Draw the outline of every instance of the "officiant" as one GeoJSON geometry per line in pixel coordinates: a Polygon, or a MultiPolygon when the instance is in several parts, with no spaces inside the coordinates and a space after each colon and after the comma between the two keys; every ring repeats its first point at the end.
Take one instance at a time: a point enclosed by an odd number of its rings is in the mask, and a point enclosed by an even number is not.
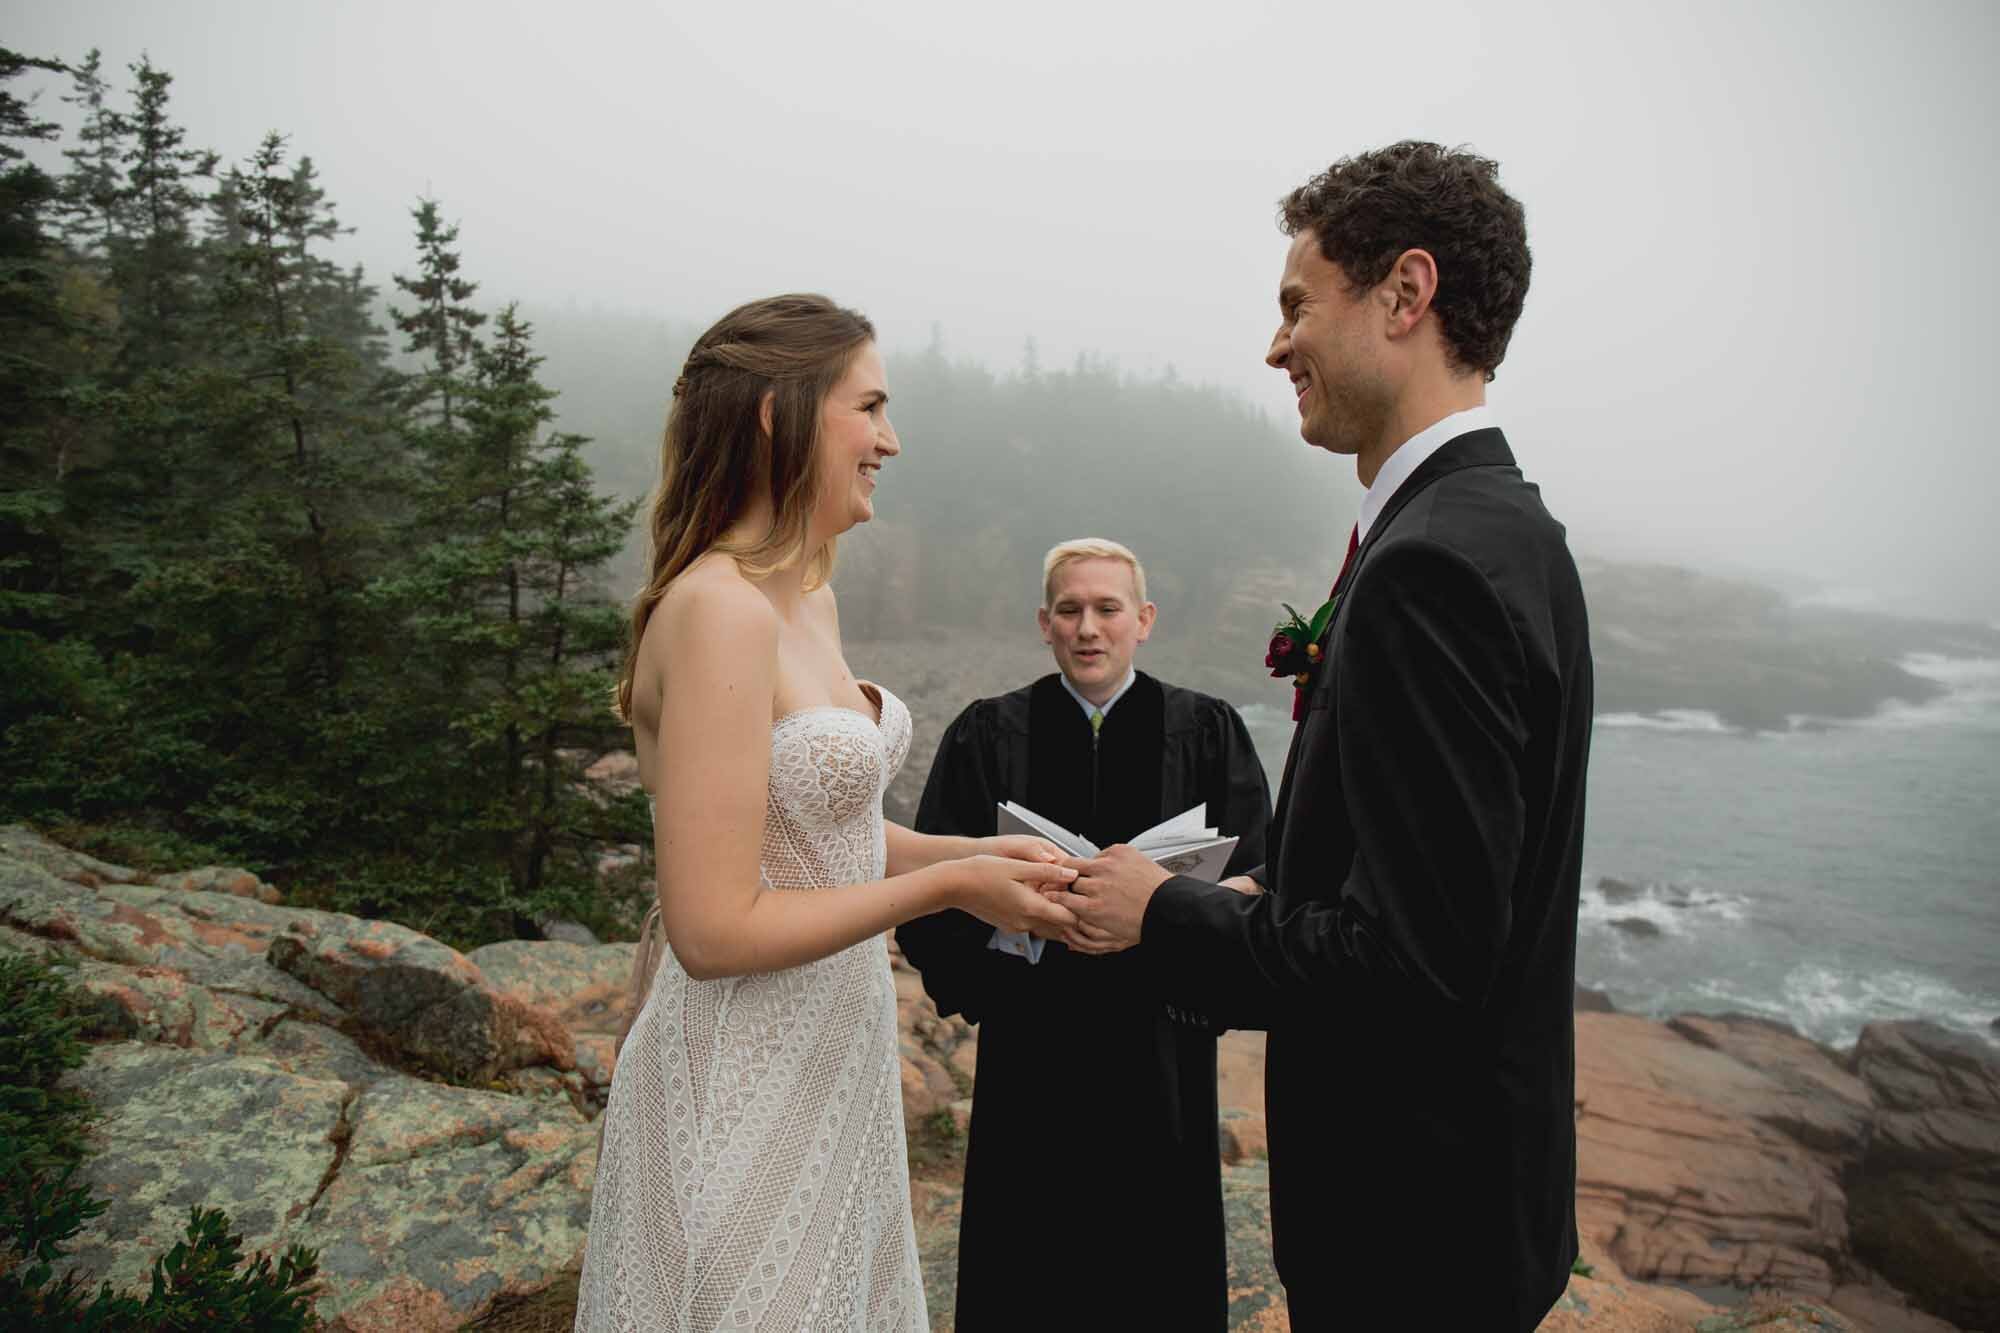
{"type": "MultiPolygon", "coordinates": [[[[1218,1153],[1216,1033],[1171,1020],[1160,995],[1144,983],[1142,948],[1098,958],[993,928],[955,910],[913,920],[896,931],[898,943],[942,1014],[959,1013],[980,1027],[958,1254],[956,1329],[1224,1329],[1227,1324],[1226,1257],[1218,1153]],[[1117,1133],[1080,1142],[1061,1136],[1062,1126],[1117,1126],[1117,1133]]],[[[1231,876],[1262,862],[1270,804],[1264,772],[1240,715],[1227,702],[1137,672],[1133,658],[1157,622],[1138,557],[1118,542],[1087,538],[1059,544],[1045,556],[1039,626],[1059,670],[1008,694],[974,701],[954,720],[941,741],[915,821],[922,832],[982,836],[996,832],[996,806],[1011,799],[1102,846],[1124,841],[1199,803],[1207,805],[1206,823],[1240,839],[1226,869],[1231,876]]]]}

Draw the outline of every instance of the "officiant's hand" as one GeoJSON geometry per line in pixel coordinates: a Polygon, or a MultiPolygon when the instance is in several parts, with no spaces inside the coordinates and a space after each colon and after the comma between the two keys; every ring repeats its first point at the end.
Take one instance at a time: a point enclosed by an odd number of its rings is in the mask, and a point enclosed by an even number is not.
{"type": "Polygon", "coordinates": [[[1078,880],[1065,891],[1048,892],[1046,897],[1073,913],[1080,925],[1065,935],[1065,943],[1080,952],[1099,954],[1118,952],[1139,943],[1145,911],[1156,888],[1172,876],[1164,868],[1127,844],[1117,844],[1095,859],[1068,858],[1062,863],[1078,871],[1078,880]]]}

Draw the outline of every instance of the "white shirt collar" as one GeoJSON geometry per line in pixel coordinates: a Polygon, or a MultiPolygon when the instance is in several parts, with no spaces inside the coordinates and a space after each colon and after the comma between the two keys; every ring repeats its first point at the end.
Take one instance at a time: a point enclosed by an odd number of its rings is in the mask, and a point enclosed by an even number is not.
{"type": "Polygon", "coordinates": [[[1359,539],[1365,539],[1373,523],[1380,515],[1397,489],[1429,458],[1442,447],[1459,436],[1498,425],[1489,407],[1482,405],[1444,417],[1406,441],[1385,460],[1361,502],[1357,525],[1359,539]]]}
{"type": "MultiPolygon", "coordinates": [[[[1086,718],[1099,711],[1100,706],[1092,703],[1079,692],[1065,674],[1058,672],[1059,678],[1063,686],[1083,710],[1086,718]]],[[[1101,707],[1102,712],[1107,715],[1115,705],[1131,687],[1136,679],[1136,668],[1128,668],[1128,674],[1118,689],[1101,707]]]]}

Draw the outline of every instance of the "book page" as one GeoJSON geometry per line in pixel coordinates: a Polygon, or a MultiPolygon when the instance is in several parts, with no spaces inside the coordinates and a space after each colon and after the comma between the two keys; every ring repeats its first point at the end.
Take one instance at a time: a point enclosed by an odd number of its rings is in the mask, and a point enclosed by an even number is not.
{"type": "MultiPolygon", "coordinates": [[[[1219,880],[1239,839],[1220,836],[1216,828],[1204,826],[1206,808],[1204,802],[1133,838],[1131,845],[1172,873],[1212,881],[1219,880]]],[[[1022,834],[1044,838],[1076,857],[1096,857],[1101,851],[1093,842],[1012,801],[998,806],[996,826],[1000,834],[1022,834]]]]}

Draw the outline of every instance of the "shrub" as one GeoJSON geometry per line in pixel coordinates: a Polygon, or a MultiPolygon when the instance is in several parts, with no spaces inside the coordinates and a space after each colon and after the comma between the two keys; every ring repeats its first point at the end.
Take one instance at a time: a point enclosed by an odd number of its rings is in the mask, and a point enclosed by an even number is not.
{"type": "Polygon", "coordinates": [[[275,1263],[261,1252],[245,1262],[240,1235],[231,1233],[226,1213],[192,1208],[185,1239],[153,1262],[150,1288],[145,1297],[116,1293],[107,1282],[93,1296],[75,1271],[54,1278],[66,1244],[108,1206],[71,1182],[84,1156],[91,1107],[81,1094],[58,1081],[85,1059],[75,992],[55,968],[40,957],[0,956],[0,1328],[138,1333],[142,1330],[252,1330],[285,1333],[319,1327],[312,1308],[317,1272],[316,1253],[294,1245],[275,1263]]]}

